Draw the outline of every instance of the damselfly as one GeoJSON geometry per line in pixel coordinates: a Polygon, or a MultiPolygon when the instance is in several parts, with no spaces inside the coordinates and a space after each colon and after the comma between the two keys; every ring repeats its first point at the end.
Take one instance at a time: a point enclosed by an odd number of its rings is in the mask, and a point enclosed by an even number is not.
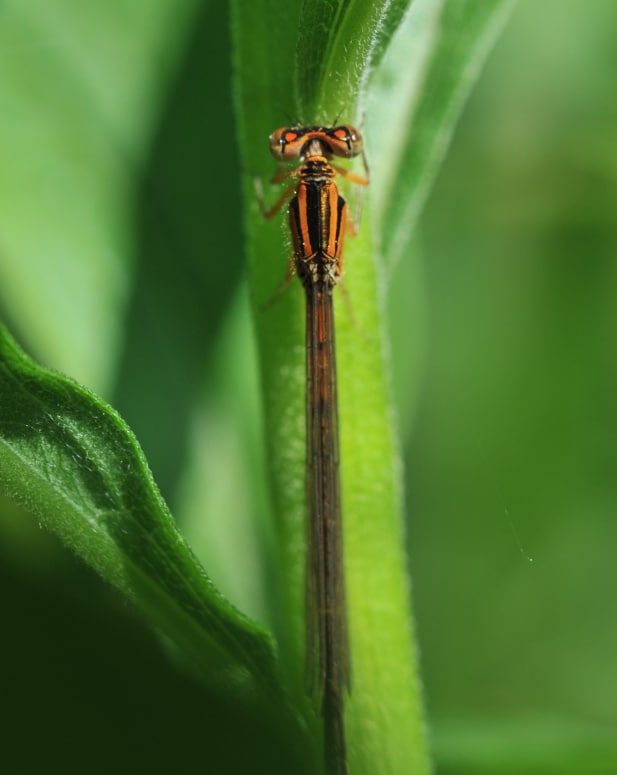
{"type": "Polygon", "coordinates": [[[270,137],[270,151],[277,160],[283,162],[298,160],[301,165],[291,170],[282,169],[272,180],[273,184],[292,181],[279,200],[263,214],[270,219],[288,202],[293,251],[287,275],[297,274],[304,288],[306,297],[306,480],[307,511],[306,640],[307,687],[324,719],[324,743],[328,772],[342,775],[347,772],[343,713],[345,688],[350,689],[350,669],[343,561],[334,319],[332,293],[342,274],[342,252],[347,223],[347,206],[334,180],[337,173],[356,184],[366,185],[369,180],[331,163],[332,156],[350,158],[363,154],[363,142],[359,132],[349,125],[331,127],[313,126],[277,129],[270,137]]]}

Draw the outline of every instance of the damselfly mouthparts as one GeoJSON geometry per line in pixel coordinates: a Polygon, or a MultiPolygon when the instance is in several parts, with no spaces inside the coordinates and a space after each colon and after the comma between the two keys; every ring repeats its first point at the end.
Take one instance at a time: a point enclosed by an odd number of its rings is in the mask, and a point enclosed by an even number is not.
{"type": "Polygon", "coordinates": [[[270,136],[270,151],[281,162],[298,160],[301,165],[291,170],[282,169],[272,180],[273,184],[292,181],[279,200],[263,214],[270,219],[288,202],[293,249],[288,275],[297,274],[304,288],[306,297],[306,489],[308,522],[306,588],[306,656],[308,689],[324,719],[324,743],[328,774],[343,775],[347,772],[344,725],[344,690],[350,688],[350,669],[343,561],[334,319],[332,297],[333,289],[342,276],[342,252],[347,223],[347,206],[334,180],[337,173],[356,184],[366,185],[368,180],[331,163],[332,156],[351,158],[363,154],[363,142],[359,132],[349,125],[331,127],[311,126],[278,129],[270,136]]]}

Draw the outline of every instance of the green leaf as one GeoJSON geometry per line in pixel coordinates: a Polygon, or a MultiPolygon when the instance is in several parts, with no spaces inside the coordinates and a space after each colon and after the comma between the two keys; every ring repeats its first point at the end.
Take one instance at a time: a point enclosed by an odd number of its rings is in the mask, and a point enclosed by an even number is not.
{"type": "Polygon", "coordinates": [[[93,394],[65,377],[39,367],[20,350],[4,329],[0,329],[0,494],[7,495],[38,516],[40,520],[98,572],[136,603],[175,646],[206,682],[233,680],[238,686],[249,679],[260,692],[280,702],[282,696],[274,646],[267,632],[245,617],[217,592],[178,532],[154,482],[137,441],[120,417],[93,394]]]}
{"type": "Polygon", "coordinates": [[[372,208],[381,243],[382,251],[389,267],[399,258],[407,246],[450,141],[459,115],[488,55],[510,15],[516,0],[483,0],[482,4],[471,0],[416,0],[392,41],[382,66],[376,74],[370,99],[368,116],[371,164],[374,171],[372,208]]]}
{"type": "MultiPolygon", "coordinates": [[[[287,120],[280,113],[281,95],[295,96],[298,113],[308,123],[328,122],[343,109],[340,121],[354,120],[368,104],[366,135],[373,178],[363,203],[363,219],[358,237],[347,241],[345,256],[347,304],[336,296],[338,366],[346,578],[350,621],[353,685],[346,712],[350,771],[355,774],[429,772],[425,741],[402,534],[400,463],[389,385],[385,339],[384,273],[376,256],[389,255],[394,237],[401,252],[410,234],[405,227],[410,210],[425,195],[463,101],[510,2],[488,2],[479,8],[470,2],[415,2],[395,39],[392,58],[387,50],[380,70],[372,70],[381,52],[379,20],[385,12],[384,28],[391,32],[402,6],[361,2],[335,3],[325,2],[304,3],[297,20],[288,4],[254,3],[248,15],[238,2],[235,12],[236,101],[247,172],[270,177],[274,165],[267,165],[266,135],[287,120]],[[409,120],[417,100],[431,93],[419,128],[409,120]],[[425,167],[413,161],[418,130],[423,141],[419,153],[429,153],[425,167]],[[287,23],[268,26],[267,21],[280,15],[287,23]]],[[[304,580],[304,385],[302,292],[293,286],[276,306],[262,307],[284,275],[289,244],[280,227],[262,221],[248,176],[245,181],[249,256],[268,432],[268,447],[278,524],[287,609],[288,633],[282,645],[298,694],[302,693],[304,580]]],[[[352,213],[359,197],[342,182],[352,213]]]]}
{"type": "Polygon", "coordinates": [[[409,0],[348,0],[344,2],[325,0],[321,2],[303,2],[299,26],[296,56],[297,89],[300,112],[307,123],[315,122],[317,116],[329,124],[339,115],[346,116],[345,120],[354,119],[358,101],[364,94],[367,79],[397,27],[409,4],[409,0]]]}

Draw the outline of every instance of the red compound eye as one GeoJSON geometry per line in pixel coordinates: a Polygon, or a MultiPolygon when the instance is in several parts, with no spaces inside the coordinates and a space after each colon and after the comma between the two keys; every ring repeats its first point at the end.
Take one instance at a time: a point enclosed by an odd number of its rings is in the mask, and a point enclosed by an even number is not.
{"type": "Polygon", "coordinates": [[[270,150],[272,154],[277,160],[282,161],[294,160],[299,158],[303,147],[305,131],[292,129],[288,127],[283,127],[275,131],[270,137],[270,150]]]}
{"type": "Polygon", "coordinates": [[[334,155],[346,158],[350,158],[358,155],[362,153],[363,143],[361,136],[357,130],[351,126],[347,125],[342,125],[328,130],[327,134],[331,151],[334,155]]]}

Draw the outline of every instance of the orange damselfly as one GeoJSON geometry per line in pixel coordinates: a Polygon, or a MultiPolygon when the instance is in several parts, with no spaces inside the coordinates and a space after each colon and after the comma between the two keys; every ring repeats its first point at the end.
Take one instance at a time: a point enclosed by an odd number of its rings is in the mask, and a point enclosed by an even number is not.
{"type": "Polygon", "coordinates": [[[350,125],[330,127],[316,126],[279,128],[270,136],[270,151],[279,162],[300,161],[299,166],[291,170],[282,169],[272,180],[273,184],[292,181],[279,200],[263,214],[270,219],[288,202],[293,251],[287,277],[296,273],[306,291],[306,485],[307,507],[306,632],[307,687],[324,719],[324,746],[328,772],[334,775],[347,774],[344,721],[344,691],[350,689],[350,668],[343,560],[334,316],[332,293],[342,275],[344,238],[347,227],[347,206],[334,180],[337,173],[356,184],[366,185],[368,180],[332,163],[332,156],[351,158],[363,154],[363,143],[360,133],[350,125]]]}

